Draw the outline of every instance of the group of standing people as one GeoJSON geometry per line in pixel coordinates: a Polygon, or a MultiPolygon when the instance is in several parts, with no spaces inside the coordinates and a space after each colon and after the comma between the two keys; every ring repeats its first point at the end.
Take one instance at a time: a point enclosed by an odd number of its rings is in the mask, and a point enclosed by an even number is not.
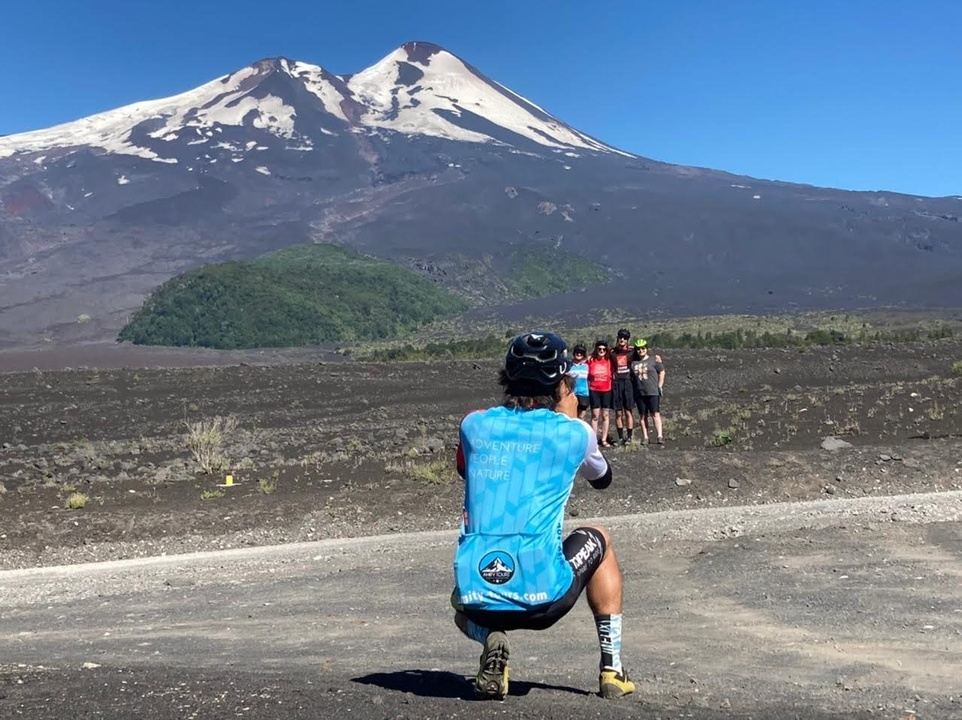
{"type": "Polygon", "coordinates": [[[629,329],[618,329],[615,347],[611,348],[607,340],[597,339],[590,357],[582,344],[575,345],[572,351],[573,362],[568,372],[574,377],[579,415],[587,420],[589,410],[591,425],[601,446],[608,447],[613,445],[609,438],[611,410],[614,410],[617,439],[623,444],[633,443],[634,429],[634,407],[638,409],[643,444],[648,444],[653,430],[655,444],[664,445],[664,441],[660,404],[665,378],[665,370],[660,356],[651,354],[646,339],[637,337],[632,343],[629,329]]]}

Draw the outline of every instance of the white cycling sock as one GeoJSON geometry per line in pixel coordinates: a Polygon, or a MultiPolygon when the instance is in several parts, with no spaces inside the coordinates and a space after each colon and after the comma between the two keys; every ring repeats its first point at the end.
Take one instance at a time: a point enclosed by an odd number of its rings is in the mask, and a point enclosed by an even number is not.
{"type": "Polygon", "coordinates": [[[622,614],[614,614],[610,615],[594,615],[601,652],[601,670],[613,670],[618,673],[622,673],[622,664],[620,655],[622,635],[622,614]]]}

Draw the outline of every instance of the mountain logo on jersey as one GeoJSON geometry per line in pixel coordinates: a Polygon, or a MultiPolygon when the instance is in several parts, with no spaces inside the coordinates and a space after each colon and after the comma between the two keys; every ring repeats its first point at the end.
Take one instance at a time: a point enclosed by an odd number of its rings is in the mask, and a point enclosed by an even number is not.
{"type": "Polygon", "coordinates": [[[494,584],[503,584],[509,581],[515,572],[515,563],[512,557],[503,551],[497,550],[486,554],[481,560],[479,567],[479,572],[485,581],[494,584]]]}

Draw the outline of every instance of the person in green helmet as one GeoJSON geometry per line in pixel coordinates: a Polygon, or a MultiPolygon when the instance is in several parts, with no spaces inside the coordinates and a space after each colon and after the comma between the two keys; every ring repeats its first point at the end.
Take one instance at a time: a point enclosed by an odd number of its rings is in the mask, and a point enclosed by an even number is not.
{"type": "Polygon", "coordinates": [[[650,437],[648,421],[651,418],[656,436],[656,444],[664,446],[664,440],[660,404],[666,373],[660,356],[649,354],[647,339],[638,338],[633,342],[634,356],[631,366],[631,375],[634,388],[635,401],[639,412],[644,444],[648,444],[650,437]]]}

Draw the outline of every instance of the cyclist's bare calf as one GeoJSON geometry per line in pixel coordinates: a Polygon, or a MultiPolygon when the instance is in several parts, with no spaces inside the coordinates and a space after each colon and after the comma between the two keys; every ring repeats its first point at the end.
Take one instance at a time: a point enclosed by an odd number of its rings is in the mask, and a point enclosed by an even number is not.
{"type": "Polygon", "coordinates": [[[605,528],[593,527],[597,532],[605,538],[606,550],[601,563],[590,579],[586,588],[587,600],[592,611],[596,615],[620,615],[622,611],[623,583],[620,568],[612,544],[610,535],[605,528]]]}

